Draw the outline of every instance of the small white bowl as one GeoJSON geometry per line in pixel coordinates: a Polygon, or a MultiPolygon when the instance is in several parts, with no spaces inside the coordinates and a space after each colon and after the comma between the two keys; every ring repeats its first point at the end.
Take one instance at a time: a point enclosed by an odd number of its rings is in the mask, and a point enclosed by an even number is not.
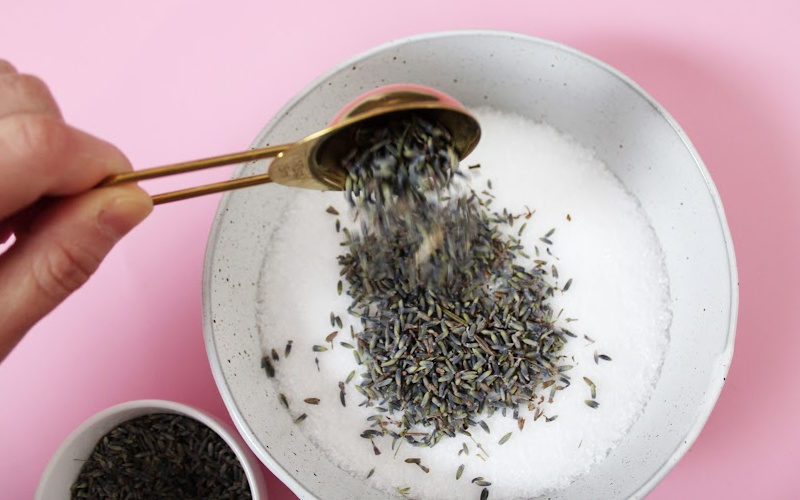
{"type": "Polygon", "coordinates": [[[163,400],[137,400],[123,403],[106,409],[96,414],[85,421],[67,437],[52,457],[44,471],[35,494],[35,500],[69,499],[71,486],[77,477],[84,462],[89,456],[100,439],[111,430],[124,422],[143,415],[158,413],[167,413],[187,416],[207,426],[219,435],[233,451],[244,470],[249,484],[253,500],[266,500],[268,496],[259,462],[242,440],[238,434],[212,416],[197,409],[175,402],[163,400]]]}

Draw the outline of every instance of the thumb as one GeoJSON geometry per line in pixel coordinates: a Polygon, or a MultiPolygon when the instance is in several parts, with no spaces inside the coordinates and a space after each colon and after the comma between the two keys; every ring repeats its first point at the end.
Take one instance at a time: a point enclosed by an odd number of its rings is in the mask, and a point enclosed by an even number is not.
{"type": "Polygon", "coordinates": [[[116,242],[149,214],[152,209],[152,203],[148,195],[136,185],[91,190],[87,193],[54,202],[38,215],[26,234],[19,235],[18,241],[0,258],[0,307],[5,320],[0,325],[0,360],[8,353],[29,328],[87,281],[116,242]]]}

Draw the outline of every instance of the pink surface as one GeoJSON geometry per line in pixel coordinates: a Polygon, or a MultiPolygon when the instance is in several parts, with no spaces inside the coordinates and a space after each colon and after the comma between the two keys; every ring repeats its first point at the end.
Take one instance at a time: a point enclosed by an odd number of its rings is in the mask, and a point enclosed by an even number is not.
{"type": "MultiPolygon", "coordinates": [[[[118,144],[140,167],[244,149],[266,121],[311,79],[346,58],[387,40],[427,31],[472,28],[506,29],[561,41],[602,59],[631,76],[667,108],[684,127],[704,159],[721,193],[736,247],[741,285],[741,300],[735,359],[719,402],[695,446],[650,496],[654,499],[691,498],[800,498],[800,388],[800,268],[796,262],[800,251],[800,58],[800,4],[797,0],[629,2],[613,0],[484,2],[407,0],[378,7],[376,1],[299,2],[93,1],[5,1],[0,16],[0,56],[48,80],[69,121],[118,144]]],[[[0,366],[0,497],[30,498],[46,462],[65,436],[89,415],[121,401],[143,398],[168,398],[227,416],[209,370],[201,332],[201,270],[205,242],[218,199],[218,195],[161,207],[112,253],[93,280],[67,303],[41,322],[0,366]]],[[[266,472],[273,499],[293,498],[288,489],[266,472]]],[[[176,181],[163,181],[154,188],[176,187],[176,181]]]]}

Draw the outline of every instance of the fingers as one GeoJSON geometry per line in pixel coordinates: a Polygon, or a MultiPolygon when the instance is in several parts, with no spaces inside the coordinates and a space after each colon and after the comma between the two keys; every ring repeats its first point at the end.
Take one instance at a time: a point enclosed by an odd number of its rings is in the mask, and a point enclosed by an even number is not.
{"type": "Polygon", "coordinates": [[[61,113],[52,95],[44,82],[35,76],[10,72],[2,73],[2,62],[0,62],[0,118],[19,113],[41,113],[61,119],[61,113]]]}
{"type": "Polygon", "coordinates": [[[34,219],[31,232],[25,238],[18,240],[0,260],[0,311],[4,311],[0,329],[0,360],[4,357],[31,326],[86,281],[118,240],[149,214],[153,207],[150,197],[135,185],[100,189],[52,203],[34,219]]]}
{"type": "Polygon", "coordinates": [[[151,197],[134,185],[92,190],[105,176],[130,170],[131,166],[123,154],[112,145],[65,124],[57,105],[46,85],[36,77],[19,74],[11,64],[0,59],[0,207],[0,243],[15,235],[16,241],[0,258],[0,310],[4,314],[0,326],[0,360],[4,357],[31,326],[87,280],[116,242],[152,210],[151,197]]]}
{"type": "Polygon", "coordinates": [[[24,113],[11,115],[0,119],[0,171],[4,180],[0,185],[0,220],[43,197],[73,195],[90,189],[108,175],[131,170],[130,163],[120,151],[110,144],[72,127],[52,115],[24,113]]]}

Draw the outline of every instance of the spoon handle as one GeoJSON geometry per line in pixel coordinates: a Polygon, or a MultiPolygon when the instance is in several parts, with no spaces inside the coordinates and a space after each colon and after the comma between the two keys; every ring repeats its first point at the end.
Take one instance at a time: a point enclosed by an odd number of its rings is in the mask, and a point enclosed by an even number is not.
{"type": "MultiPolygon", "coordinates": [[[[220,166],[273,157],[288,149],[291,145],[286,144],[236,153],[162,166],[128,172],[111,176],[103,180],[97,187],[102,187],[168,176],[220,166]]],[[[218,192],[272,182],[271,177],[267,173],[205,185],[188,188],[152,196],[153,204],[160,204],[218,192]]]]}
{"type": "Polygon", "coordinates": [[[169,202],[182,200],[208,194],[237,189],[262,184],[270,183],[272,180],[269,174],[261,174],[225,181],[173,191],[152,196],[153,204],[157,205],[169,202]]]}

